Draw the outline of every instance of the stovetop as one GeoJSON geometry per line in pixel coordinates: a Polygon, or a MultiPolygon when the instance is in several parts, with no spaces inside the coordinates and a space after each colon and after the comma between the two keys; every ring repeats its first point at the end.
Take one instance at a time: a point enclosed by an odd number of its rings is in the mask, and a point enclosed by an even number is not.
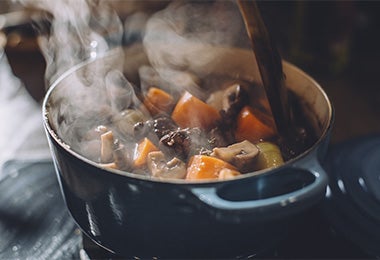
{"type": "MultiPolygon", "coordinates": [[[[375,184],[380,182],[379,174],[380,166],[373,154],[380,155],[380,137],[368,137],[333,146],[328,155],[326,167],[330,175],[330,182],[326,195],[326,199],[304,213],[296,229],[291,232],[284,241],[276,247],[260,255],[252,256],[262,258],[339,258],[343,259],[352,258],[366,259],[380,257],[380,231],[380,215],[375,215],[380,206],[377,196],[380,187],[375,184]],[[360,171],[365,172],[364,177],[354,175],[360,171]],[[377,171],[375,179],[369,172],[377,171]],[[366,163],[359,163],[365,157],[366,163]],[[355,182],[349,182],[350,178],[354,178],[355,182]],[[363,203],[364,199],[372,204],[363,203]],[[353,191],[357,196],[352,197],[353,191]]],[[[3,168],[3,176],[0,182],[0,259],[24,259],[28,258],[39,259],[118,259],[123,257],[113,255],[97,246],[80,231],[69,214],[65,206],[60,192],[53,165],[51,161],[25,161],[13,160],[6,163],[3,168]]]]}

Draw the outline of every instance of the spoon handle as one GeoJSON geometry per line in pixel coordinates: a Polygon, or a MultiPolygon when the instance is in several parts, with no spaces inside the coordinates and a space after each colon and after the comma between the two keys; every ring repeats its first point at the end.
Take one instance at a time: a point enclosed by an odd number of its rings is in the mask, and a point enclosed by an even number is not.
{"type": "Polygon", "coordinates": [[[292,129],[289,104],[287,91],[284,82],[284,77],[281,58],[276,47],[271,39],[269,34],[262,19],[257,5],[255,1],[245,0],[237,0],[237,3],[244,21],[247,33],[251,41],[252,48],[256,57],[257,64],[272,112],[279,136],[285,138],[289,137],[292,129]]]}

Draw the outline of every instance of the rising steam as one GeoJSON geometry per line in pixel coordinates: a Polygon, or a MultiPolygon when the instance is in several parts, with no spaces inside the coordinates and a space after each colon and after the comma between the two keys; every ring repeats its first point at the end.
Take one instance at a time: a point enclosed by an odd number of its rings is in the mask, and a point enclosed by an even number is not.
{"type": "MultiPolygon", "coordinates": [[[[243,62],[229,58],[235,56],[234,49],[249,48],[249,42],[244,30],[244,25],[236,5],[233,1],[174,1],[162,10],[158,10],[150,16],[146,14],[129,15],[123,23],[116,12],[108,5],[109,1],[62,0],[58,1],[44,0],[22,0],[23,4],[42,9],[51,14],[51,24],[49,32],[41,40],[41,47],[47,63],[46,80],[49,86],[65,72],[85,61],[93,60],[107,54],[108,58],[98,60],[94,63],[77,71],[62,81],[50,100],[49,115],[50,122],[60,137],[75,150],[95,160],[100,156],[95,151],[99,151],[99,134],[95,128],[100,125],[105,125],[116,132],[120,132],[116,123],[122,112],[127,109],[137,107],[141,108],[141,104],[135,92],[136,89],[144,93],[150,85],[157,85],[170,92],[176,97],[186,89],[200,98],[204,93],[204,79],[213,72],[213,67],[224,67],[228,70],[243,62]],[[135,60],[129,55],[124,56],[121,50],[122,36],[131,34],[124,32],[123,26],[129,29],[138,23],[139,28],[144,24],[140,41],[128,47],[142,46],[142,55],[148,59],[135,60]],[[121,72],[125,60],[138,74],[139,82],[130,83],[121,72]],[[139,20],[135,23],[133,17],[139,20]]],[[[128,146],[128,136],[122,136],[128,146]]],[[[247,70],[239,67],[239,71],[247,70]]],[[[247,59],[253,61],[253,56],[247,59]]]]}
{"type": "Polygon", "coordinates": [[[31,0],[19,0],[22,4],[46,11],[48,15],[46,18],[51,21],[50,31],[42,37],[40,37],[40,46],[45,58],[47,64],[46,75],[47,84],[50,85],[64,72],[76,65],[84,61],[98,56],[121,44],[123,29],[121,22],[116,14],[105,1],[67,0],[52,1],[50,0],[41,0],[37,1],[31,0]]]}

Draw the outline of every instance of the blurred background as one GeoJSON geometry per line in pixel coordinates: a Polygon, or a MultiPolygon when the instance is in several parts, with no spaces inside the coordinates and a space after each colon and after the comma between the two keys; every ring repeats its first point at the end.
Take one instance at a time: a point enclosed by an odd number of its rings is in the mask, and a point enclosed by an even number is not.
{"type": "Polygon", "coordinates": [[[380,7],[380,1],[303,1],[289,2],[288,1],[275,3],[260,2],[263,15],[270,31],[277,42],[284,58],[292,62],[313,76],[325,90],[331,99],[336,110],[335,124],[333,132],[333,142],[345,140],[358,136],[380,132],[380,89],[377,77],[380,71],[377,64],[380,57],[379,45],[380,41],[379,31],[380,19],[379,15],[380,7]]]}

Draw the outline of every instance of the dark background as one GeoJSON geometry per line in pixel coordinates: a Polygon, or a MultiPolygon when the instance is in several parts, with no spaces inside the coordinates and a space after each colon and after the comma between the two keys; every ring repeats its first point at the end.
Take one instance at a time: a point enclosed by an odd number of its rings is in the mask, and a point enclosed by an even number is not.
{"type": "Polygon", "coordinates": [[[378,78],[380,74],[379,64],[380,54],[379,48],[380,44],[380,1],[307,1],[263,2],[259,1],[259,5],[264,19],[284,58],[295,64],[307,72],[317,80],[326,91],[333,103],[336,114],[332,141],[337,142],[358,136],[376,133],[380,133],[380,86],[378,78]]]}

